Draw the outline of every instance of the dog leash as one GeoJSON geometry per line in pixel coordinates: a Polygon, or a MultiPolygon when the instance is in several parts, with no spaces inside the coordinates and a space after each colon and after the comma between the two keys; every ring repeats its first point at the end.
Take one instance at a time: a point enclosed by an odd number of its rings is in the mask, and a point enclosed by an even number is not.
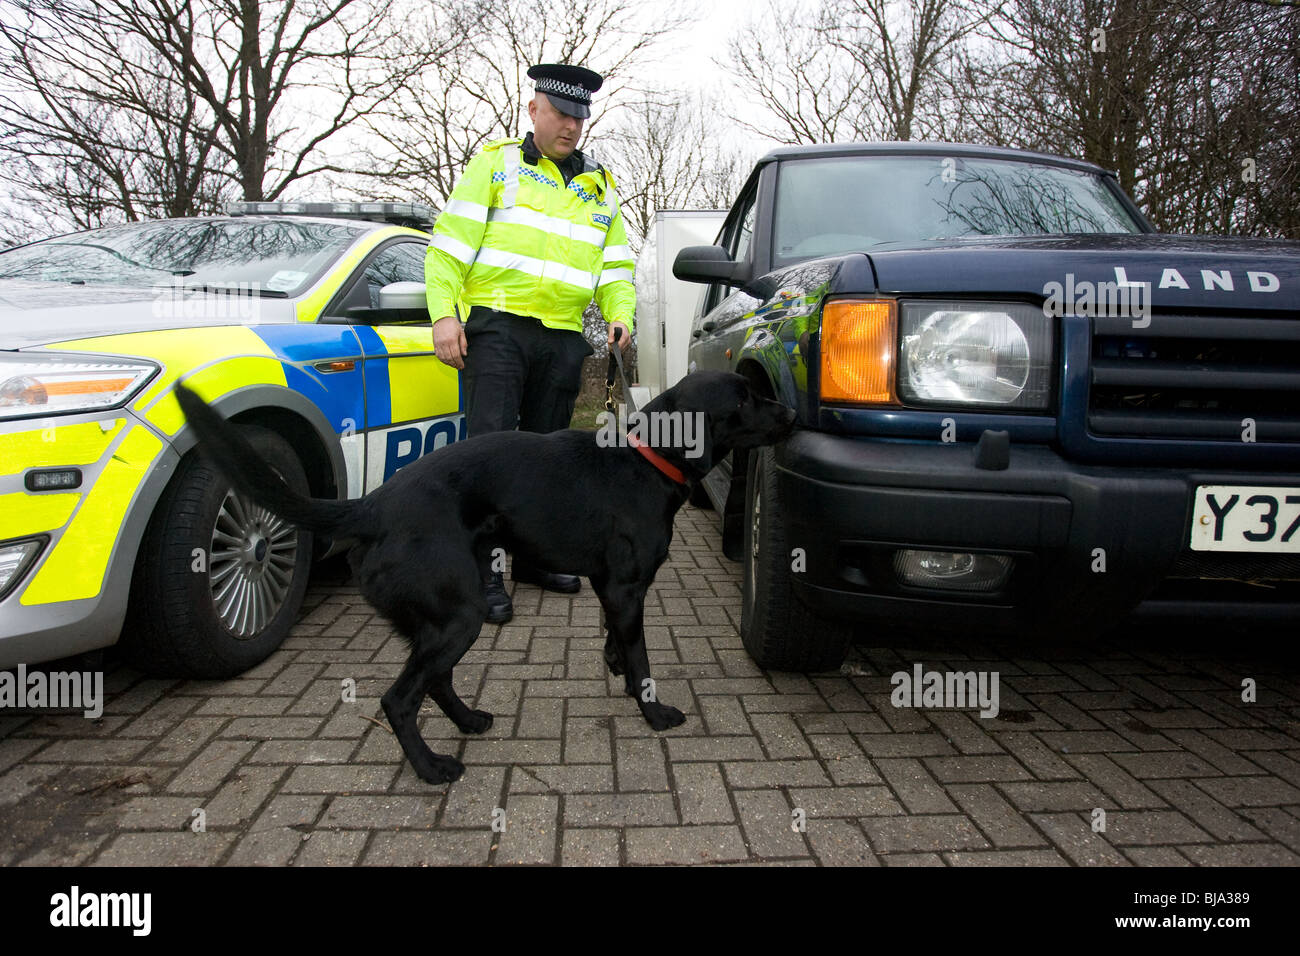
{"type": "Polygon", "coordinates": [[[617,344],[623,333],[623,329],[618,328],[614,330],[615,342],[609,349],[609,362],[607,372],[605,409],[610,412],[615,412],[616,406],[614,395],[615,372],[621,381],[624,398],[631,411],[637,411],[626,377],[621,355],[622,349],[617,344]]]}
{"type": "MultiPolygon", "coordinates": [[[[605,404],[606,410],[613,414],[616,410],[614,394],[615,372],[621,381],[624,396],[627,404],[632,412],[638,411],[628,385],[621,356],[621,350],[617,343],[622,334],[622,329],[615,329],[615,343],[610,349],[610,354],[606,385],[607,394],[605,404]]],[[[657,469],[678,484],[687,484],[687,480],[681,471],[659,455],[651,447],[640,440],[633,434],[629,433],[627,437],[629,445],[634,448],[657,469]]]]}

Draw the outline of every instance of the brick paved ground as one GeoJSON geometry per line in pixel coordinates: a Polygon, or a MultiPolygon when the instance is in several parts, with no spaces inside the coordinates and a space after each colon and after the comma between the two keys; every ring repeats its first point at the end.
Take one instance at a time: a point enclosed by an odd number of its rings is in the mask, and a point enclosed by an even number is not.
{"type": "Polygon", "coordinates": [[[453,753],[468,766],[462,781],[431,789],[407,768],[377,704],[404,660],[403,646],[330,564],[314,583],[303,618],[279,653],[239,679],[222,682],[152,681],[109,661],[105,715],[94,723],[76,715],[0,715],[0,864],[638,864],[771,861],[790,864],[943,865],[1294,865],[1300,862],[1300,689],[1293,653],[1271,641],[1203,634],[1191,641],[1136,631],[1100,646],[1053,652],[1031,642],[1013,648],[949,643],[884,649],[883,634],[859,647],[841,672],[809,676],[763,672],[751,663],[737,635],[740,572],[718,554],[714,514],[687,508],[680,514],[672,553],[648,599],[645,627],[661,698],[689,714],[685,726],[654,735],[604,667],[597,604],[588,590],[572,598],[515,588],[516,618],[506,627],[488,626],[455,675],[460,695],[497,716],[484,738],[466,739],[428,702],[421,726],[434,750],[453,753]],[[958,710],[904,710],[891,707],[889,675],[921,661],[929,669],[998,671],[1002,713],[991,721],[958,710]],[[1240,701],[1242,677],[1258,681],[1258,703],[1240,701]],[[342,701],[343,680],[355,680],[356,703],[342,701]],[[1093,832],[1094,809],[1105,810],[1105,832],[1093,832]],[[206,829],[191,829],[201,808],[206,829]]]}

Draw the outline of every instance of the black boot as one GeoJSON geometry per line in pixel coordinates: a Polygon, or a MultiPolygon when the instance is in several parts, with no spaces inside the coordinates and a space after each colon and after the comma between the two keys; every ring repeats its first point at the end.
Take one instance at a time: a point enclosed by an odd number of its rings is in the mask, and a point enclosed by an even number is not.
{"type": "Polygon", "coordinates": [[[512,579],[517,582],[533,584],[540,586],[545,590],[568,594],[577,593],[581,588],[581,582],[577,576],[565,574],[538,571],[534,568],[515,562],[512,568],[512,579]]]}
{"type": "Polygon", "coordinates": [[[501,572],[491,572],[484,582],[484,592],[488,605],[488,614],[486,619],[488,623],[502,624],[511,620],[513,616],[513,607],[511,599],[504,587],[503,576],[501,572]]]}

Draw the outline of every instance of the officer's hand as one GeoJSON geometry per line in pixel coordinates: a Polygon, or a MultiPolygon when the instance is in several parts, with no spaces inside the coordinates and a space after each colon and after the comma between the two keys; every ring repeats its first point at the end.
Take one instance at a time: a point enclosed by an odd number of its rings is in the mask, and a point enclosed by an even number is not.
{"type": "Polygon", "coordinates": [[[630,344],[630,333],[626,325],[621,322],[612,322],[609,325],[607,344],[612,348],[615,341],[615,329],[621,329],[621,335],[618,342],[621,351],[626,351],[630,344]]]}
{"type": "Polygon", "coordinates": [[[464,358],[468,350],[466,337],[461,322],[454,316],[446,316],[433,323],[433,339],[436,357],[443,363],[457,369],[464,369],[464,358]]]}

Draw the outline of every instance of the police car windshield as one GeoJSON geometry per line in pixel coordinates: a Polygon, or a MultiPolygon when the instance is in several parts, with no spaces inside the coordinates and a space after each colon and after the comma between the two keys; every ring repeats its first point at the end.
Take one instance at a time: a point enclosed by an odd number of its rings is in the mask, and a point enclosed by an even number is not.
{"type": "Polygon", "coordinates": [[[193,219],[124,224],[56,238],[0,253],[0,279],[19,279],[57,283],[132,285],[176,284],[203,289],[235,288],[278,297],[293,294],[307,286],[366,229],[352,224],[286,219],[193,219]]]}
{"type": "Polygon", "coordinates": [[[774,250],[777,263],[865,250],[884,243],[919,242],[967,236],[1017,236],[1076,233],[1138,233],[1142,228],[1100,176],[1071,168],[1026,162],[945,156],[883,156],[879,154],[782,161],[776,199],[774,250]]]}

